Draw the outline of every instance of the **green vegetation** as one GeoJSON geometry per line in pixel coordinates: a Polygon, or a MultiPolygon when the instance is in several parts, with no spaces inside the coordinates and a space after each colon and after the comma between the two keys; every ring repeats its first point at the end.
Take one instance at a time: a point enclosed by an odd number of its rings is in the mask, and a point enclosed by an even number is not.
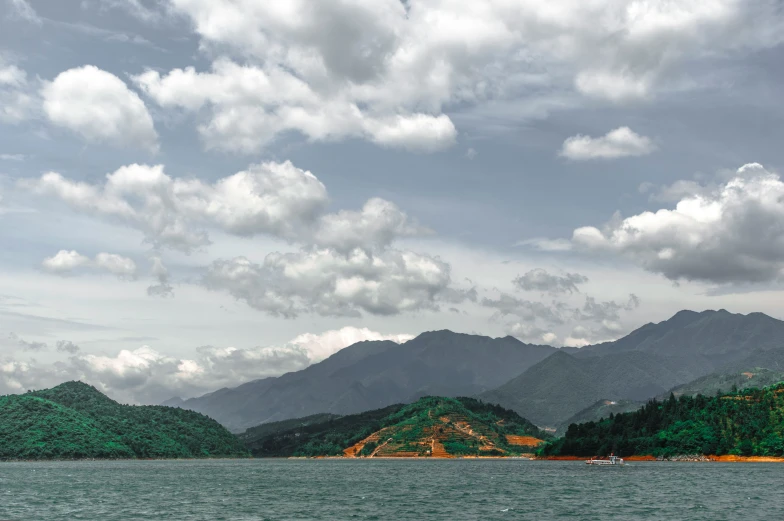
{"type": "Polygon", "coordinates": [[[250,444],[276,433],[304,427],[338,419],[342,416],[323,412],[322,414],[316,414],[305,417],[266,423],[248,429],[242,433],[237,435],[243,443],[250,444]]]}
{"type": "Polygon", "coordinates": [[[753,368],[742,371],[727,373],[716,373],[705,376],[686,384],[673,388],[672,393],[677,397],[684,395],[693,396],[700,394],[711,396],[716,394],[729,392],[734,388],[740,389],[759,388],[764,388],[784,381],[784,372],[762,368],[753,368]]]}
{"type": "Polygon", "coordinates": [[[570,425],[565,436],[540,448],[542,455],[564,455],[585,456],[602,455],[614,452],[622,456],[637,455],[669,456],[691,454],[784,456],[784,383],[764,389],[749,389],[708,397],[702,395],[677,397],[673,395],[661,402],[654,399],[638,411],[614,415],[596,422],[570,425]]]}
{"type": "Polygon", "coordinates": [[[215,421],[198,413],[170,407],[122,405],[110,399],[91,386],[78,382],[69,382],[50,389],[0,397],[0,460],[78,459],[93,458],[188,458],[211,457],[243,457],[248,455],[247,451],[236,437],[215,421]]]}
{"type": "Polygon", "coordinates": [[[344,449],[354,444],[380,429],[384,418],[404,407],[398,404],[384,408],[354,415],[345,416],[323,422],[304,424],[282,431],[276,431],[267,435],[251,437],[247,434],[258,428],[252,428],[239,436],[254,456],[261,457],[278,457],[332,455],[341,455],[344,449]]]}
{"type": "Polygon", "coordinates": [[[599,400],[594,404],[587,408],[579,412],[563,423],[558,426],[555,435],[559,437],[563,436],[570,425],[576,423],[585,423],[591,421],[595,422],[607,417],[611,414],[615,415],[621,413],[635,411],[644,406],[645,402],[626,400],[599,400]]]}
{"type": "Polygon", "coordinates": [[[410,405],[395,405],[382,409],[346,416],[320,423],[303,424],[288,430],[275,432],[246,442],[254,456],[265,457],[310,456],[342,456],[345,450],[374,435],[355,455],[368,456],[378,449],[378,455],[393,456],[397,454],[428,456],[434,439],[442,444],[448,455],[513,455],[531,451],[532,447],[510,445],[505,436],[529,436],[548,440],[548,435],[512,411],[471,398],[425,397],[410,405]]]}

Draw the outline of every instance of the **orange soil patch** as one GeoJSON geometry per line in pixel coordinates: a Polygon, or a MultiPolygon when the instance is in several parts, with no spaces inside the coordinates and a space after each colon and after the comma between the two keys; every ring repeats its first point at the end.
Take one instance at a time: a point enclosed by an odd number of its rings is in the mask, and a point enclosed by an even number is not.
{"type": "Polygon", "coordinates": [[[745,376],[749,379],[751,379],[754,375],[754,373],[748,372],[744,372],[741,374],[745,376]]]}
{"type": "Polygon", "coordinates": [[[454,456],[448,454],[445,448],[441,442],[434,439],[432,443],[432,447],[430,456],[436,458],[450,458],[454,456]]]}
{"type": "MultiPolygon", "coordinates": [[[[784,457],[747,456],[724,455],[720,456],[711,455],[706,457],[712,462],[738,462],[761,463],[769,462],[784,463],[784,457]]],[[[544,456],[536,458],[542,460],[565,461],[579,461],[591,458],[572,456],[544,456]]],[[[656,457],[649,455],[634,455],[632,456],[624,457],[624,461],[657,461],[656,457]]]]}
{"type": "Polygon", "coordinates": [[[359,453],[364,447],[367,443],[372,442],[378,443],[382,431],[377,431],[379,432],[374,433],[352,446],[347,448],[343,452],[345,457],[357,457],[359,453]]]}
{"type": "Polygon", "coordinates": [[[728,455],[716,456],[712,455],[707,457],[711,460],[709,461],[726,462],[775,462],[779,463],[784,462],[784,457],[749,456],[740,456],[728,455]]]}
{"type": "Polygon", "coordinates": [[[531,436],[506,435],[506,439],[509,444],[515,446],[537,446],[542,443],[544,443],[544,441],[531,436]]]}

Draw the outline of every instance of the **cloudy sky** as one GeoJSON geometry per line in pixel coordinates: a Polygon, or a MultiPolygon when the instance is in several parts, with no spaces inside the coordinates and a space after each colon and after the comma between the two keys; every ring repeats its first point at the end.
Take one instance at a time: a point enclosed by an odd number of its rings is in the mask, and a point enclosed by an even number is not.
{"type": "Polygon", "coordinates": [[[576,346],[617,338],[648,322],[663,320],[682,308],[761,312],[784,319],[784,163],[781,152],[784,9],[779,0],[601,0],[289,0],[0,0],[0,392],[19,392],[78,377],[123,400],[151,404],[175,395],[188,396],[307,366],[360,339],[402,340],[434,328],[518,338],[526,342],[576,346]]]}

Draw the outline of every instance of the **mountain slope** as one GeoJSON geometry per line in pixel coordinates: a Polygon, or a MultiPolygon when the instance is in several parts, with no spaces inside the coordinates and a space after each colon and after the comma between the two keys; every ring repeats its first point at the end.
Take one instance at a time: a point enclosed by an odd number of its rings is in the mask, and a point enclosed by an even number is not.
{"type": "Polygon", "coordinates": [[[542,426],[558,427],[578,413],[602,400],[643,402],[667,392],[674,387],[717,372],[739,372],[748,367],[784,367],[784,323],[761,313],[742,315],[720,310],[700,312],[681,311],[668,320],[655,324],[648,324],[616,341],[584,347],[570,356],[561,351],[496,389],[479,395],[484,399],[512,409],[542,426]]]}
{"type": "Polygon", "coordinates": [[[481,399],[509,408],[539,425],[555,428],[574,415],[601,400],[624,400],[643,401],[658,395],[679,384],[690,381],[704,374],[709,365],[701,358],[675,357],[663,357],[643,352],[629,351],[612,356],[579,358],[565,353],[557,353],[496,389],[479,395],[481,399]]]}
{"type": "Polygon", "coordinates": [[[255,456],[332,456],[359,457],[441,457],[464,456],[511,456],[530,451],[549,436],[513,412],[469,398],[424,397],[409,405],[396,404],[382,409],[313,424],[304,423],[292,429],[256,436],[250,430],[241,436],[255,456]]]}
{"type": "Polygon", "coordinates": [[[361,342],[345,348],[329,358],[300,371],[247,383],[233,389],[225,389],[183,402],[179,406],[209,415],[236,432],[263,423],[323,413],[343,415],[374,409],[397,403],[408,403],[427,395],[459,396],[476,394],[498,386],[554,352],[556,348],[525,344],[511,337],[497,338],[460,334],[449,331],[427,332],[401,345],[391,342],[361,342]]]}
{"type": "Polygon", "coordinates": [[[247,456],[247,452],[239,441],[217,422],[195,412],[160,406],[133,406],[121,405],[102,394],[94,388],[80,382],[69,382],[51,389],[0,397],[0,459],[70,459],[93,458],[177,458],[247,456]]]}
{"type": "MultiPolygon", "coordinates": [[[[733,388],[741,390],[756,388],[764,388],[784,382],[784,372],[765,369],[752,369],[746,371],[729,373],[715,373],[701,377],[688,383],[674,387],[668,391],[657,396],[656,399],[662,401],[667,399],[671,393],[676,397],[685,396],[693,397],[699,394],[710,397],[720,393],[732,392],[733,388]]],[[[643,407],[646,402],[626,400],[599,400],[599,401],[574,415],[559,426],[556,434],[561,436],[572,423],[584,423],[590,421],[598,421],[609,416],[609,415],[634,411],[643,407]]]]}
{"type": "Polygon", "coordinates": [[[784,350],[784,322],[761,313],[734,314],[722,309],[718,311],[711,310],[699,312],[685,310],[677,313],[668,320],[655,324],[649,323],[617,341],[588,346],[582,349],[578,356],[603,356],[628,351],[641,351],[664,356],[703,356],[711,359],[714,364],[719,365],[741,360],[756,351],[784,350]]]}

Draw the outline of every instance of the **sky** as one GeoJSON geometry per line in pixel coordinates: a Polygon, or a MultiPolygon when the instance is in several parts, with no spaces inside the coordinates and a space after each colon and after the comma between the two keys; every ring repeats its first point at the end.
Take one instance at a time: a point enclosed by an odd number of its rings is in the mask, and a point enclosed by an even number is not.
{"type": "Polygon", "coordinates": [[[289,0],[0,0],[0,393],[17,393],[79,378],[128,403],[157,403],[304,368],[357,341],[386,339],[402,342],[424,331],[445,329],[497,337],[511,335],[527,343],[575,347],[616,339],[649,322],[663,321],[681,309],[761,312],[784,319],[784,186],[781,151],[784,8],[779,0],[706,0],[686,3],[661,0],[289,0]]]}

